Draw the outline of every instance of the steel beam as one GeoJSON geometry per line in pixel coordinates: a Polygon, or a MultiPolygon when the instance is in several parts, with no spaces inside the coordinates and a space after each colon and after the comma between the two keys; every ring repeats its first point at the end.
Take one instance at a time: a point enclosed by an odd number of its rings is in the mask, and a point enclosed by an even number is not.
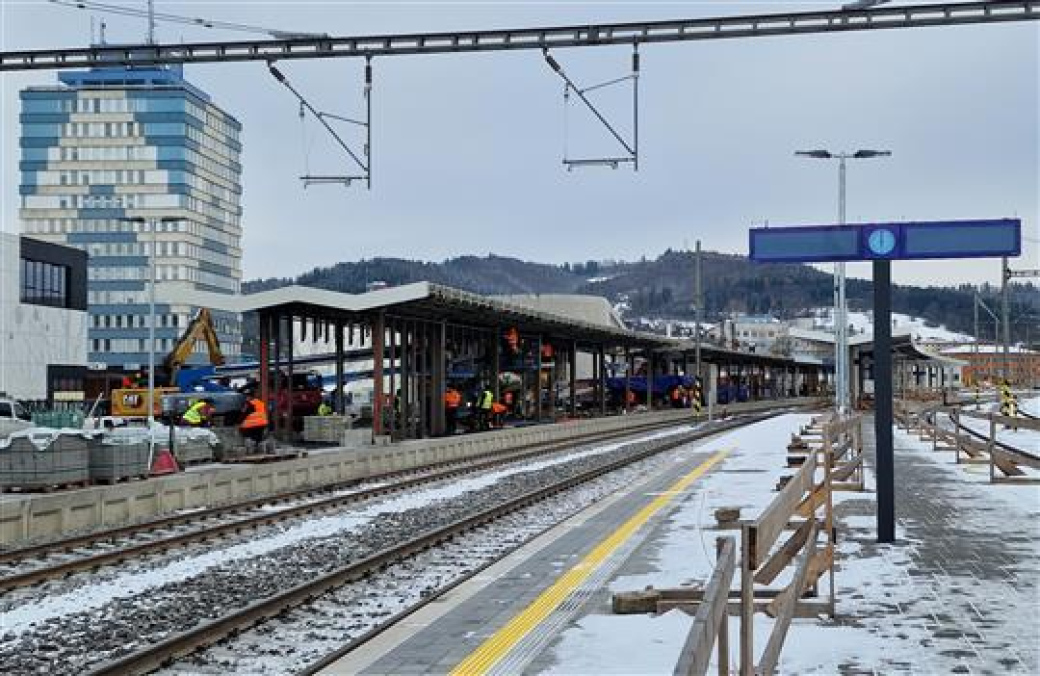
{"type": "Polygon", "coordinates": [[[619,23],[451,32],[207,42],[185,44],[101,46],[0,52],[0,71],[132,66],[185,63],[272,61],[289,59],[362,58],[402,55],[460,53],[621,45],[742,38],[1033,20],[1040,18],[1040,3],[1036,0],[994,0],[787,13],[619,23]]]}

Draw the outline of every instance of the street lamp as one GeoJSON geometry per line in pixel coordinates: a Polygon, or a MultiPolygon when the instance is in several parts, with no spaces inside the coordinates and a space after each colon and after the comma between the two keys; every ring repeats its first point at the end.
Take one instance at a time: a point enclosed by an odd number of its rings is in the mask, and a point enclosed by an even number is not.
{"type": "MultiPolygon", "coordinates": [[[[180,218],[170,217],[164,217],[159,219],[151,219],[150,224],[150,230],[151,234],[149,260],[149,323],[148,356],[148,374],[147,423],[149,431],[149,437],[151,440],[151,429],[154,423],[155,383],[155,300],[157,244],[157,223],[165,223],[178,222],[180,218]]],[[[142,233],[150,222],[144,216],[123,217],[122,221],[140,224],[142,233]]]]}
{"type": "MultiPolygon", "coordinates": [[[[848,367],[847,307],[845,289],[845,262],[835,263],[834,283],[835,287],[835,375],[836,379],[835,394],[835,403],[837,411],[841,413],[848,411],[850,407],[848,382],[849,378],[848,367]]],[[[794,155],[816,159],[837,159],[839,163],[839,224],[846,224],[846,159],[865,159],[892,155],[890,151],[882,150],[861,149],[852,153],[842,152],[833,152],[823,149],[805,151],[796,151],[794,155]]]]}

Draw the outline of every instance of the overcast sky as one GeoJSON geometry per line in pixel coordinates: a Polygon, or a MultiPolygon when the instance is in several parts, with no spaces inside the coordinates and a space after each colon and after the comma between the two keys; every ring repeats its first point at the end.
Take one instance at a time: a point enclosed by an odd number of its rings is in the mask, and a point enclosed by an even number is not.
{"type": "MultiPolygon", "coordinates": [[[[1023,219],[1024,254],[1012,267],[1040,268],[1040,135],[1040,24],[1029,22],[651,45],[641,47],[639,172],[598,167],[566,172],[561,164],[566,140],[573,155],[616,154],[618,149],[589,116],[563,100],[563,85],[537,51],[383,58],[374,60],[373,187],[301,186],[298,175],[354,172],[312,120],[301,125],[296,102],[258,63],[188,66],[186,76],[243,123],[244,270],[246,277],[288,276],[334,262],[389,255],[438,261],[459,254],[497,254],[548,262],[639,258],[702,241],[704,249],[746,254],[748,226],[837,222],[837,163],[795,158],[795,149],[888,149],[893,157],[849,162],[847,219],[851,222],[1016,217],[1023,219]]],[[[738,2],[158,2],[159,11],[283,29],[346,35],[667,19],[838,7],[836,3],[738,2]]],[[[91,39],[91,13],[40,1],[0,1],[3,50],[85,46],[91,39]]],[[[363,113],[360,60],[288,61],[279,66],[320,109],[357,118],[363,113]]],[[[55,72],[1,73],[3,229],[18,231],[18,91],[26,86],[54,84],[55,72]]],[[[924,284],[999,281],[998,261],[895,263],[894,281],[924,284]]],[[[581,85],[602,82],[629,73],[631,48],[607,47],[556,51],[555,56],[581,85]]],[[[631,130],[631,90],[616,86],[596,98],[627,135],[631,130]]],[[[243,39],[245,35],[160,23],[159,42],[243,39]]],[[[109,42],[141,41],[145,21],[106,15],[109,42]]],[[[870,274],[858,264],[849,274],[870,274]]]]}

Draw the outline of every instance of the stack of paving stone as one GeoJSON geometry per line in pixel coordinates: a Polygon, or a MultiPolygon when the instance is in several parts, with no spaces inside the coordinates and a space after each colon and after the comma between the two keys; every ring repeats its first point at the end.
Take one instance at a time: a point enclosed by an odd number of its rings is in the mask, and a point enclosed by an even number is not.
{"type": "Polygon", "coordinates": [[[88,437],[76,430],[37,430],[18,432],[0,441],[0,489],[46,489],[58,486],[81,485],[86,484],[89,478],[89,462],[88,437]]]}
{"type": "Polygon", "coordinates": [[[216,438],[209,431],[204,435],[193,431],[178,430],[176,436],[174,447],[174,454],[181,467],[206,462],[211,462],[213,458],[213,446],[216,442],[216,438]]]}
{"type": "Polygon", "coordinates": [[[132,435],[123,430],[113,430],[100,438],[91,439],[89,443],[89,471],[91,480],[103,482],[112,482],[132,478],[147,477],[150,471],[149,463],[152,456],[147,437],[141,434],[132,435]]]}
{"type": "Polygon", "coordinates": [[[327,415],[323,416],[308,416],[304,418],[304,424],[303,437],[304,441],[337,444],[342,442],[343,435],[349,424],[350,418],[340,415],[327,415]]]}

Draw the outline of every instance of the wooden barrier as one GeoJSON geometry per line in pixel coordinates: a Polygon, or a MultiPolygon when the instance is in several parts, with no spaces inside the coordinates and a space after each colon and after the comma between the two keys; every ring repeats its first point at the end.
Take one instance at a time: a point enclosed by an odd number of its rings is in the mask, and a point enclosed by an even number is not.
{"type": "MultiPolygon", "coordinates": [[[[1040,421],[1024,417],[1012,417],[991,413],[964,411],[954,405],[918,411],[916,419],[931,439],[933,451],[954,450],[957,464],[988,464],[991,483],[1040,483],[1040,477],[1028,474],[1023,467],[1040,471],[1040,456],[1023,449],[1015,449],[997,442],[997,428],[1001,425],[1007,428],[1040,431],[1040,421]],[[982,440],[962,431],[962,417],[988,422],[988,438],[982,440]],[[953,425],[952,430],[941,427],[938,417],[943,414],[948,415],[953,425]]],[[[904,404],[903,409],[906,415],[912,417],[911,408],[904,404]]]]}
{"type": "Polygon", "coordinates": [[[991,414],[989,418],[990,426],[987,448],[990,460],[990,483],[1040,483],[1040,476],[1029,475],[1022,470],[1022,466],[1040,471],[1040,457],[1028,451],[1001,446],[996,443],[997,425],[1004,425],[1010,428],[1031,430],[1040,432],[1040,420],[991,414]]]}
{"type": "Polygon", "coordinates": [[[729,601],[729,593],[736,566],[736,543],[734,537],[717,538],[718,555],[714,571],[705,589],[692,626],[680,654],[673,676],[702,676],[707,673],[713,648],[717,646],[718,673],[722,676],[729,675],[729,622],[727,609],[729,601]]]}
{"type": "Polygon", "coordinates": [[[833,617],[835,608],[833,557],[833,507],[831,481],[831,453],[824,453],[823,479],[817,484],[818,453],[810,452],[797,472],[756,519],[742,524],[741,531],[740,675],[773,674],[778,666],[780,651],[792,618],[807,612],[812,616],[824,612],[833,617]],[[764,650],[756,668],[753,643],[754,613],[759,610],[776,619],[764,650]],[[790,583],[780,590],[756,589],[756,584],[770,585],[797,557],[797,565],[790,583]],[[807,592],[818,595],[818,580],[829,571],[829,599],[824,602],[811,603],[802,599],[807,592]],[[776,551],[771,552],[784,531],[794,526],[794,531],[776,551]],[[819,552],[817,540],[822,526],[825,536],[825,545],[819,552]],[[816,512],[823,507],[822,524],[816,512]],[[797,522],[799,515],[806,520],[797,522]]]}

